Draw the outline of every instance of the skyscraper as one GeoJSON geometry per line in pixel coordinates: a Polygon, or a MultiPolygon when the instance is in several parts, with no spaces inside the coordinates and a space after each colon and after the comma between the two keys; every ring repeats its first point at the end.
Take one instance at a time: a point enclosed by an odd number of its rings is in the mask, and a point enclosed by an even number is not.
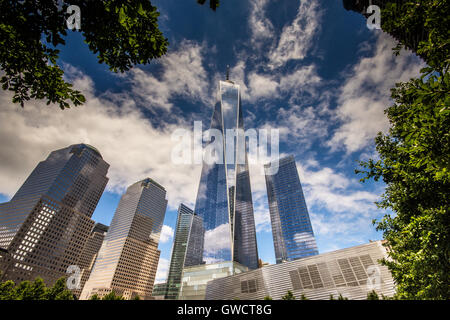
{"type": "Polygon", "coordinates": [[[258,256],[255,225],[245,138],[242,106],[241,108],[240,87],[227,78],[227,81],[219,81],[219,96],[213,112],[209,133],[212,139],[205,147],[205,154],[194,212],[201,219],[202,225],[197,225],[197,232],[192,228],[189,237],[179,296],[179,299],[203,299],[207,282],[212,279],[258,268],[258,256]],[[204,233],[198,241],[200,232],[204,233]]]}
{"type": "Polygon", "coordinates": [[[188,262],[191,260],[208,264],[226,261],[235,261],[251,269],[258,268],[258,257],[255,226],[248,164],[244,130],[243,115],[240,96],[240,87],[229,80],[219,82],[219,98],[214,108],[211,124],[210,132],[215,138],[206,148],[213,146],[210,158],[204,159],[195,207],[195,213],[202,219],[204,228],[204,241],[202,257],[199,252],[195,253],[188,244],[186,266],[193,266],[188,262]]]}
{"type": "Polygon", "coordinates": [[[309,256],[318,254],[318,251],[303,192],[297,170],[295,160],[293,156],[289,156],[265,165],[266,176],[265,176],[274,244],[275,250],[276,262],[290,261],[309,256]]]}
{"type": "Polygon", "coordinates": [[[86,144],[77,144],[50,153],[46,160],[40,162],[14,196],[9,202],[0,204],[0,246],[3,252],[0,263],[3,273],[2,280],[9,279],[16,281],[31,280],[38,276],[42,277],[49,286],[58,278],[65,275],[68,267],[77,263],[84,245],[95,223],[90,219],[103,192],[108,180],[106,176],[109,166],[102,158],[101,154],[93,147],[86,144]]]}
{"type": "MultiPolygon", "coordinates": [[[[165,294],[165,299],[177,299],[180,287],[183,268],[186,256],[186,249],[188,242],[189,234],[192,232],[191,241],[199,243],[196,245],[195,243],[191,244],[191,248],[197,248],[202,253],[203,237],[203,224],[201,218],[197,215],[189,208],[183,204],[180,204],[178,211],[178,215],[174,240],[167,282],[167,291],[165,294]]],[[[196,264],[201,264],[194,261],[187,262],[194,265],[196,264]]]]}
{"type": "Polygon", "coordinates": [[[129,299],[137,295],[144,299],[149,298],[152,294],[153,286],[159,259],[160,252],[157,248],[167,205],[166,190],[154,180],[147,178],[128,187],[127,191],[121,198],[104,241],[101,247],[89,278],[85,285],[79,299],[87,299],[95,294],[103,296],[113,291],[129,299]]]}
{"type": "Polygon", "coordinates": [[[73,292],[78,298],[80,295],[83,287],[89,277],[94,263],[102,244],[108,230],[108,226],[104,225],[100,223],[96,223],[92,230],[90,235],[83,249],[78,262],[76,265],[79,267],[81,272],[80,277],[79,289],[72,290],[73,292]]]}

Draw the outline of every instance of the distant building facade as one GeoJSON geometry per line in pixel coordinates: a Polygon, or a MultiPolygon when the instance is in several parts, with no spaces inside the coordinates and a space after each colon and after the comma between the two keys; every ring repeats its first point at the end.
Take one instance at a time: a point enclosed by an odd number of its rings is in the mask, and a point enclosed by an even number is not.
{"type": "Polygon", "coordinates": [[[167,283],[165,282],[163,283],[155,283],[153,288],[152,295],[152,299],[157,300],[164,300],[167,292],[167,283]]]}
{"type": "Polygon", "coordinates": [[[11,280],[18,282],[25,280],[33,280],[38,276],[43,278],[47,285],[51,285],[60,277],[65,276],[68,266],[77,264],[94,224],[91,217],[108,181],[106,176],[109,166],[103,159],[98,150],[86,144],[79,144],[51,152],[47,159],[39,163],[21,187],[9,202],[0,204],[0,247],[2,251],[0,262],[0,269],[2,273],[2,280],[11,280]]]}
{"type": "Polygon", "coordinates": [[[293,156],[289,156],[273,162],[269,164],[265,165],[265,175],[270,214],[276,259],[277,263],[298,259],[318,254],[318,251],[311,223],[300,181],[298,174],[295,160],[293,156]]]}
{"type": "Polygon", "coordinates": [[[298,300],[303,295],[310,300],[329,300],[331,295],[336,299],[340,295],[351,300],[363,300],[367,298],[367,293],[373,290],[380,296],[393,296],[395,292],[395,286],[394,281],[387,267],[380,265],[378,261],[383,258],[387,258],[387,252],[381,240],[370,243],[308,257],[301,259],[274,265],[265,266],[259,269],[223,278],[213,280],[208,282],[206,290],[206,299],[211,300],[262,300],[268,296],[275,300],[279,300],[290,290],[298,300]]]}
{"type": "Polygon", "coordinates": [[[102,244],[108,230],[108,226],[104,225],[100,223],[96,223],[92,230],[90,235],[83,249],[78,262],[77,265],[81,270],[79,288],[72,291],[79,299],[79,297],[83,288],[90,275],[92,268],[102,244]]]}
{"type": "Polygon", "coordinates": [[[147,178],[128,187],[126,193],[122,196],[113,218],[107,234],[99,252],[90,276],[81,293],[80,299],[88,299],[95,294],[101,297],[113,291],[117,294],[122,295],[127,299],[133,298],[137,295],[143,299],[151,299],[156,272],[159,260],[160,252],[157,248],[167,205],[166,190],[154,180],[147,178]]]}

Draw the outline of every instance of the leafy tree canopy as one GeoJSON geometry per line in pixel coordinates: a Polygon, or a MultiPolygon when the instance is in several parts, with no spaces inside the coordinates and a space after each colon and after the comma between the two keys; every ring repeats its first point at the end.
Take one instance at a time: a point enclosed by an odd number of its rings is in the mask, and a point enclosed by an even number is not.
{"type": "Polygon", "coordinates": [[[426,61],[428,65],[438,69],[444,63],[448,64],[449,60],[450,40],[448,26],[450,23],[450,8],[448,0],[409,0],[404,1],[392,1],[388,2],[382,12],[381,26],[384,31],[394,35],[399,40],[399,44],[395,49],[397,55],[403,46],[412,49],[426,61]]]}
{"type": "MultiPolygon", "coordinates": [[[[215,11],[218,6],[219,6],[219,0],[209,0],[210,8],[215,11]]],[[[197,0],[198,3],[202,5],[207,1],[205,0],[197,0]]]]}
{"type": "Polygon", "coordinates": [[[90,300],[101,300],[99,296],[96,294],[92,295],[89,299],[90,300]]]}
{"type": "Polygon", "coordinates": [[[28,281],[23,281],[16,286],[13,281],[7,281],[0,283],[0,300],[73,300],[74,298],[72,292],[66,288],[66,278],[61,278],[57,280],[53,287],[47,287],[41,277],[37,277],[34,282],[28,281]]]}
{"type": "MultiPolygon", "coordinates": [[[[23,106],[29,99],[45,99],[47,104],[56,103],[62,109],[83,104],[85,99],[81,92],[73,89],[71,84],[63,79],[64,72],[57,64],[59,53],[58,46],[64,45],[67,34],[66,20],[71,14],[66,11],[71,4],[80,7],[81,33],[90,50],[97,55],[98,63],[106,63],[112,72],[125,72],[137,64],[146,64],[166,53],[168,42],[159,29],[157,20],[159,13],[149,0],[109,0],[101,1],[79,0],[61,0],[43,1],[25,0],[21,1],[11,0],[0,0],[0,82],[4,90],[9,90],[14,93],[12,101],[23,106]]],[[[217,0],[210,0],[210,6],[214,11],[219,4],[217,0]]],[[[201,5],[206,1],[198,1],[201,5]]]]}
{"type": "MultiPolygon", "coordinates": [[[[390,123],[390,128],[387,134],[379,133],[375,140],[376,146],[380,159],[359,163],[364,169],[355,172],[365,174],[361,181],[382,179],[387,186],[381,200],[377,204],[380,208],[392,210],[393,214],[386,214],[381,221],[374,221],[378,230],[382,231],[389,247],[388,252],[390,259],[385,259],[381,262],[388,266],[396,283],[396,299],[449,299],[450,267],[450,192],[450,105],[449,46],[448,25],[450,17],[448,13],[449,5],[447,0],[423,0],[419,1],[406,1],[404,17],[395,13],[393,4],[383,11],[382,26],[413,31],[420,27],[416,22],[425,19],[424,26],[429,34],[428,38],[420,42],[418,52],[430,65],[423,69],[419,78],[403,83],[398,83],[391,93],[394,104],[385,110],[390,123]]],[[[409,39],[398,36],[400,46],[408,44],[409,39]]]]}
{"type": "Polygon", "coordinates": [[[371,290],[373,291],[368,292],[367,296],[367,300],[379,300],[379,297],[375,290],[371,290]]]}
{"type": "MultiPolygon", "coordinates": [[[[339,294],[337,301],[338,300],[348,300],[348,298],[343,296],[341,295],[343,294],[339,294]]],[[[332,298],[331,300],[333,300],[332,298]]]]}
{"type": "Polygon", "coordinates": [[[295,297],[291,291],[289,290],[286,295],[282,297],[282,300],[295,300],[295,297]]]}
{"type": "Polygon", "coordinates": [[[103,297],[102,300],[125,300],[124,297],[120,296],[121,295],[116,295],[114,291],[111,291],[111,292],[103,297]]]}

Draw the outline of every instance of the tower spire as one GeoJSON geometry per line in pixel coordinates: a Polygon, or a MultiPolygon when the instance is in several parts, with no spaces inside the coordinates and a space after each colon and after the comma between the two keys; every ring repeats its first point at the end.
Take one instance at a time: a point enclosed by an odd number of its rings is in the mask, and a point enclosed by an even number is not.
{"type": "Polygon", "coordinates": [[[230,71],[229,65],[227,65],[226,80],[229,80],[229,69],[230,71]]]}

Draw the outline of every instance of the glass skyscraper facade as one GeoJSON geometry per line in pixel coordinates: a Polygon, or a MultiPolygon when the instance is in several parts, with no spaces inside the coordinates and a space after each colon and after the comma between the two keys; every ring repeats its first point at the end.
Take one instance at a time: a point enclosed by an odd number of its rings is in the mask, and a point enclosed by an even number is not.
{"type": "MultiPolygon", "coordinates": [[[[204,263],[209,264],[235,261],[251,269],[258,268],[258,257],[252,199],[245,138],[244,131],[243,115],[240,96],[240,87],[231,81],[219,81],[219,97],[214,109],[209,132],[213,138],[204,150],[213,150],[208,159],[204,159],[194,212],[202,219],[204,231],[202,252],[195,251],[189,239],[185,266],[192,266],[204,263]]],[[[190,233],[195,237],[195,233],[190,233]]]]}
{"type": "Polygon", "coordinates": [[[87,299],[94,294],[103,296],[113,291],[129,299],[137,295],[145,299],[151,297],[160,253],[157,249],[166,209],[167,205],[166,190],[154,180],[147,178],[128,187],[127,191],[121,198],[88,280],[83,288],[80,299],[87,299]]]}
{"type": "MultiPolygon", "coordinates": [[[[188,243],[189,235],[192,231],[191,241],[197,242],[198,251],[202,252],[203,236],[203,224],[201,218],[197,215],[189,208],[183,204],[180,204],[178,211],[178,215],[174,240],[167,282],[167,290],[165,293],[165,299],[177,299],[181,284],[181,278],[186,256],[186,248],[188,243]]],[[[192,264],[199,264],[195,261],[191,261],[192,264]]],[[[190,244],[195,247],[196,243],[190,244]]]]}
{"type": "Polygon", "coordinates": [[[290,261],[318,254],[318,251],[303,192],[297,170],[295,160],[293,156],[289,156],[273,162],[269,164],[265,165],[265,175],[273,237],[275,250],[276,262],[290,261]]]}
{"type": "Polygon", "coordinates": [[[49,285],[65,273],[69,265],[75,265],[94,225],[94,221],[90,219],[103,192],[108,180],[106,176],[109,166],[103,159],[98,150],[86,144],[77,144],[51,152],[47,159],[39,163],[21,187],[9,202],[0,204],[0,246],[6,254],[0,263],[3,273],[3,279],[10,279],[15,281],[32,280],[37,276],[42,277],[49,285]]]}

